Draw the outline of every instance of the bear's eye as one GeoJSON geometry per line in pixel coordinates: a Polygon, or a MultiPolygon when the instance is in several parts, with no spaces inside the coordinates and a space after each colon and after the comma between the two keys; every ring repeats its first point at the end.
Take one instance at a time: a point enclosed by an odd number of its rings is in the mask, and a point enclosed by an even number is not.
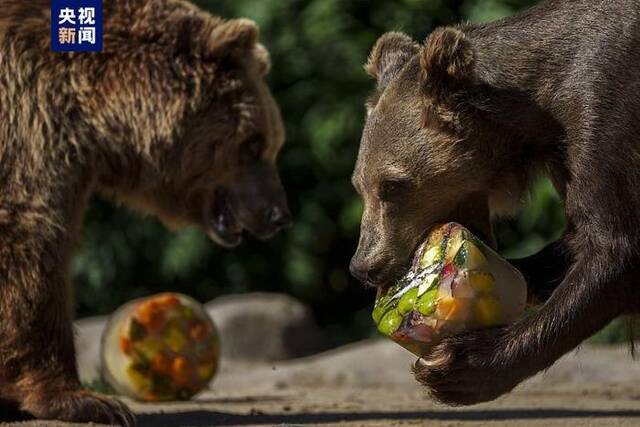
{"type": "Polygon", "coordinates": [[[404,194],[409,188],[409,184],[405,181],[393,180],[388,180],[380,183],[379,192],[379,198],[383,201],[390,202],[396,200],[400,196],[404,194]]]}
{"type": "Polygon", "coordinates": [[[242,156],[245,161],[254,161],[260,159],[264,150],[265,143],[263,138],[260,136],[254,136],[246,140],[242,145],[241,150],[242,156]]]}

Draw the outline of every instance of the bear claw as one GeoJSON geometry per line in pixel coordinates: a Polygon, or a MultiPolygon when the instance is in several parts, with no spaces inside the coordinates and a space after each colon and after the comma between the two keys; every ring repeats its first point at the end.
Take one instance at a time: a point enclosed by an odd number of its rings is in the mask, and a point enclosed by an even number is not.
{"type": "Polygon", "coordinates": [[[90,422],[131,427],[136,426],[136,420],[134,415],[125,404],[118,400],[113,398],[83,390],[77,390],[58,394],[53,399],[43,399],[32,405],[26,405],[23,409],[39,419],[53,419],[70,422],[90,422]]]}

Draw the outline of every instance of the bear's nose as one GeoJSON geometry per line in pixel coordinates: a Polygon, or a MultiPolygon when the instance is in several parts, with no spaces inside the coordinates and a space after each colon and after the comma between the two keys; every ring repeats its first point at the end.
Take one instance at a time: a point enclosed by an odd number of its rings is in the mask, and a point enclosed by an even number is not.
{"type": "Polygon", "coordinates": [[[378,271],[377,271],[362,263],[361,263],[354,258],[351,259],[350,266],[350,272],[354,278],[363,283],[369,285],[375,285],[377,277],[378,271]]]}
{"type": "Polygon", "coordinates": [[[277,206],[274,206],[267,211],[266,216],[267,222],[272,226],[276,228],[283,228],[289,226],[291,223],[291,215],[288,209],[277,206]]]}

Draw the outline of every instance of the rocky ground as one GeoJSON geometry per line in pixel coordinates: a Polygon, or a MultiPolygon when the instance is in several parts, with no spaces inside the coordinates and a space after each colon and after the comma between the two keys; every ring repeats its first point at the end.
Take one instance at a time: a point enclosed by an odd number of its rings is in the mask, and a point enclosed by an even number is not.
{"type": "MultiPolygon", "coordinates": [[[[264,304],[258,304],[263,332],[256,335],[256,347],[228,339],[220,373],[209,389],[192,402],[161,404],[143,404],[128,402],[137,414],[140,426],[260,426],[283,425],[375,426],[416,425],[443,426],[473,425],[502,426],[640,426],[640,362],[631,361],[626,348],[585,346],[560,360],[551,370],[528,381],[511,394],[492,403],[456,409],[439,406],[429,401],[408,372],[414,357],[393,343],[383,340],[370,340],[306,357],[288,358],[289,354],[311,350],[296,349],[282,325],[272,328],[276,321],[269,313],[274,313],[264,304]],[[262,345],[268,347],[268,357],[257,357],[262,345]]],[[[78,322],[81,374],[87,381],[97,375],[93,351],[97,351],[96,337],[100,335],[103,318],[78,322]]],[[[277,304],[291,315],[306,319],[310,333],[317,333],[307,312],[287,297],[270,298],[269,304],[277,304]]],[[[1,425],[63,427],[72,424],[25,420],[14,414],[0,414],[1,425]]],[[[217,305],[217,322],[224,331],[224,324],[233,324],[236,310],[222,309],[230,304],[244,304],[242,299],[232,299],[217,305]]],[[[263,298],[255,295],[247,298],[263,298]]]]}

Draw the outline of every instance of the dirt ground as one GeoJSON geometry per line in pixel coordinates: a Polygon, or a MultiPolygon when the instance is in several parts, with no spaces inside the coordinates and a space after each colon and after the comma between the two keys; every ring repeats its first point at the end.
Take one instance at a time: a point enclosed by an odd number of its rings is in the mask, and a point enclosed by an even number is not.
{"type": "MultiPolygon", "coordinates": [[[[528,381],[509,395],[491,403],[464,408],[449,408],[433,404],[411,377],[408,368],[413,359],[407,352],[386,341],[371,340],[307,358],[278,364],[250,364],[224,361],[221,372],[210,389],[191,402],[160,404],[143,404],[128,402],[138,415],[138,422],[141,427],[216,426],[306,426],[311,425],[334,426],[393,426],[416,425],[441,426],[640,426],[640,362],[633,362],[625,349],[587,346],[563,359],[547,372],[528,381]]],[[[0,425],[63,427],[71,424],[25,420],[0,425]]]]}

